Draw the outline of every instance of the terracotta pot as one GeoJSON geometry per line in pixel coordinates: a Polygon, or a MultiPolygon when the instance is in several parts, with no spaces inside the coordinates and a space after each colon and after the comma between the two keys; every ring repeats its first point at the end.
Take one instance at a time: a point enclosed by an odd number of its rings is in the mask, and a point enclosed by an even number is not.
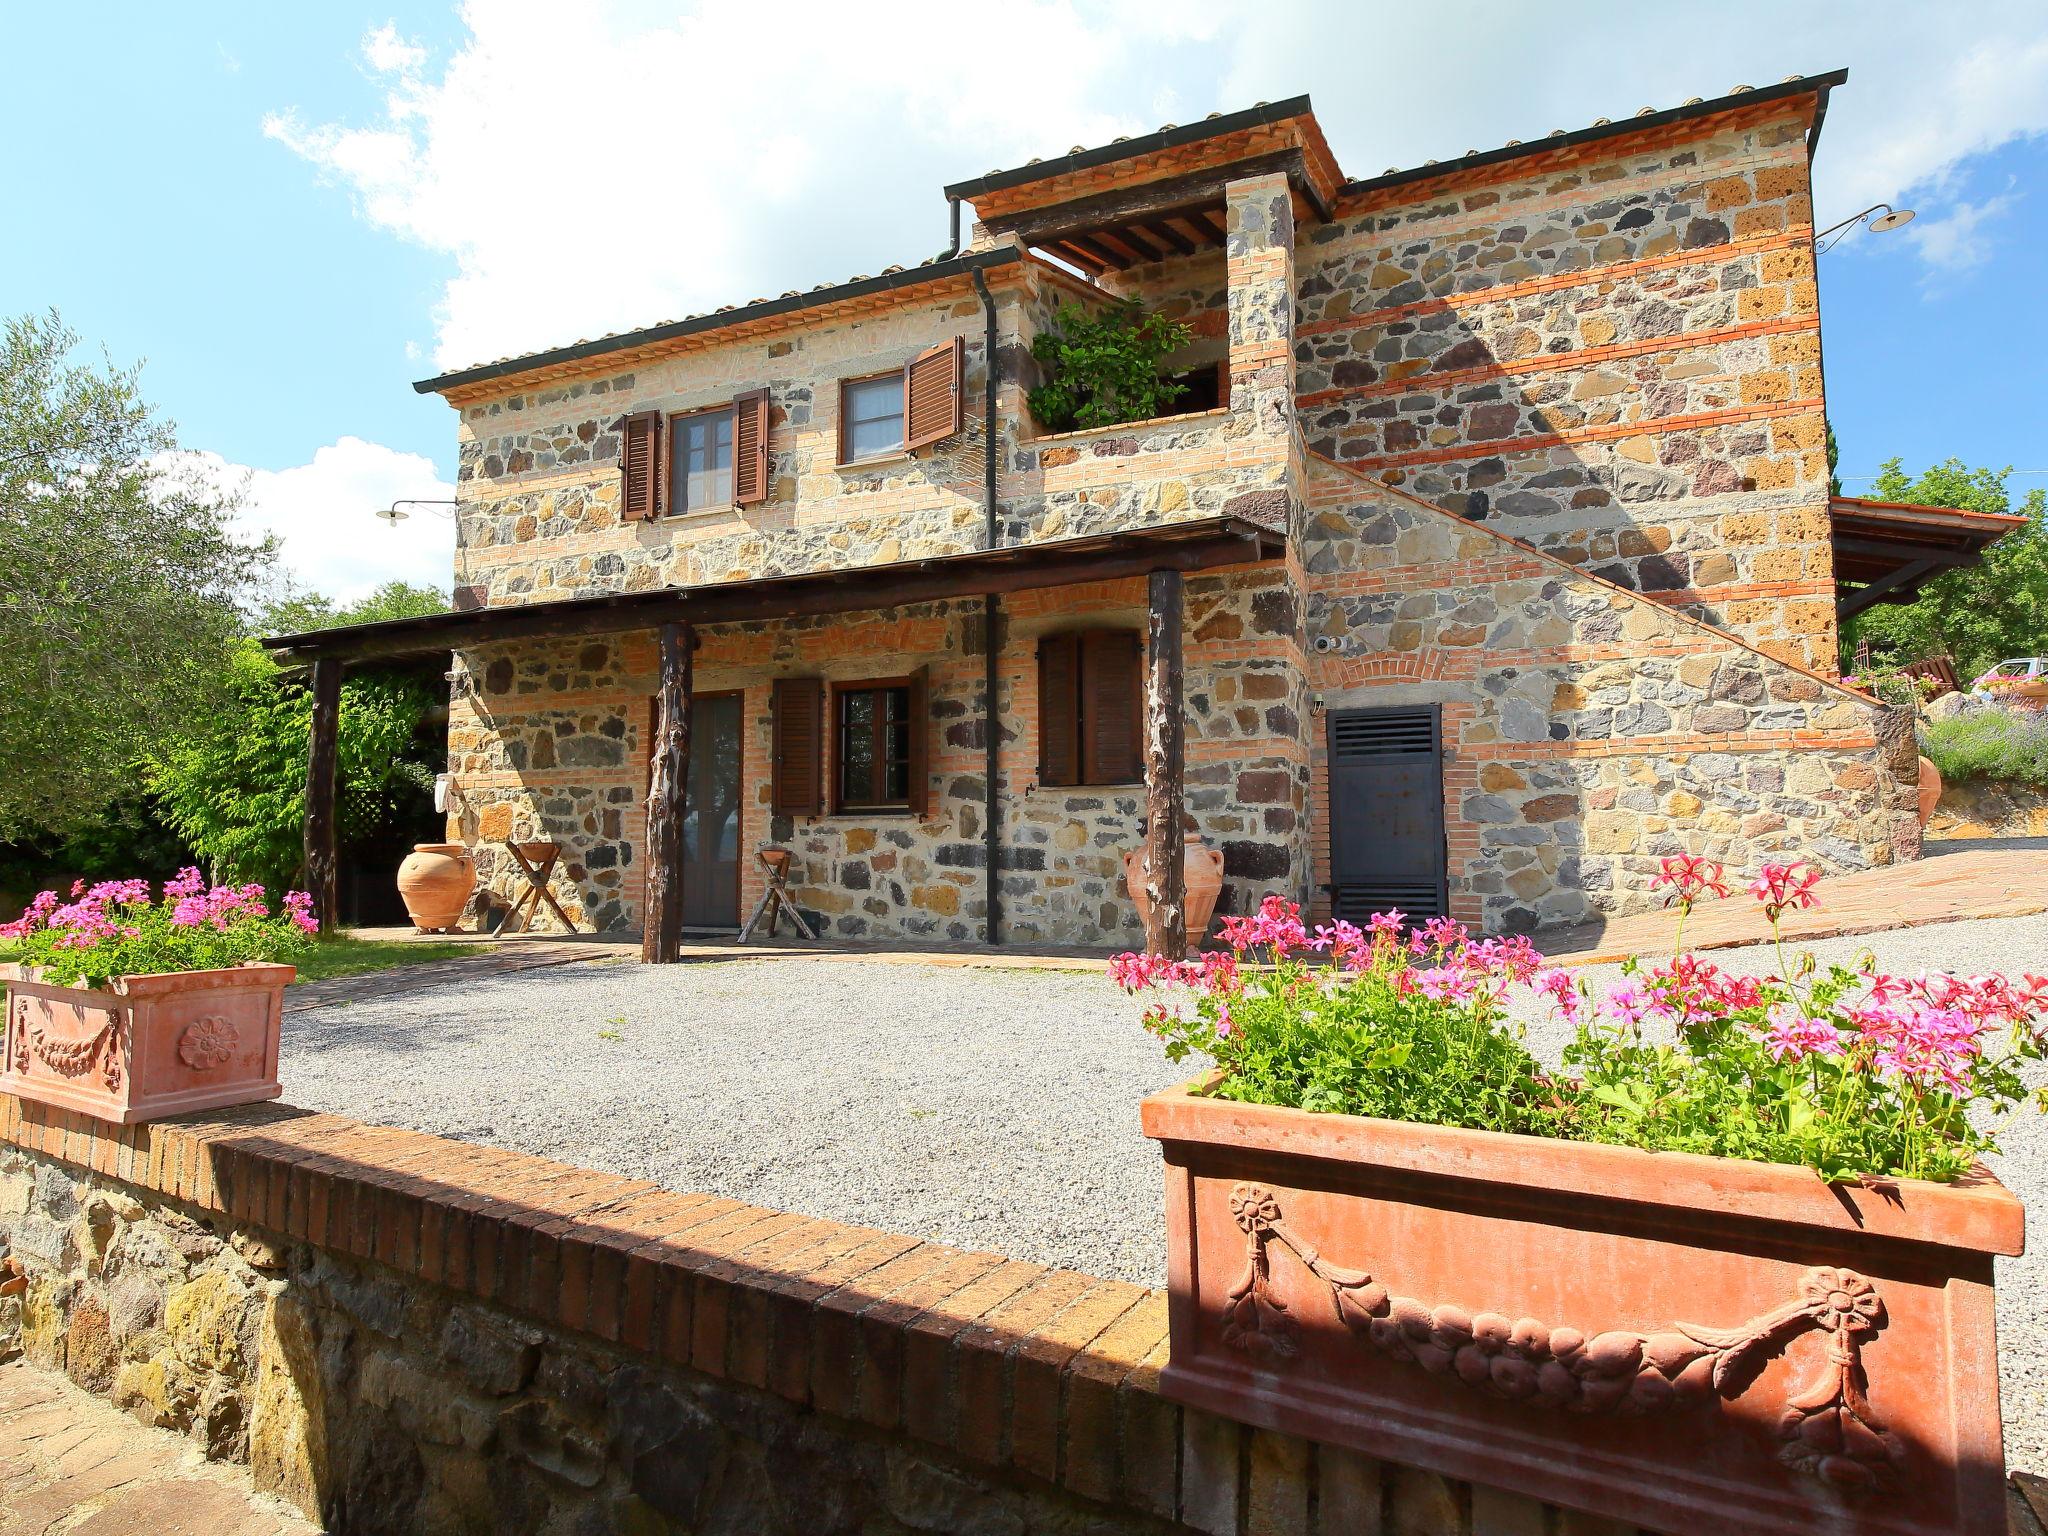
{"type": "MultiPolygon", "coordinates": [[[[1186,892],[1185,923],[1189,950],[1198,950],[1207,931],[1222,884],[1223,857],[1220,851],[1208,847],[1200,833],[1188,833],[1185,838],[1184,864],[1186,892]]],[[[1148,921],[1151,907],[1145,888],[1145,846],[1127,852],[1124,862],[1127,889],[1137,909],[1141,923],[1148,921]]]]}
{"type": "Polygon", "coordinates": [[[1924,829],[1928,824],[1939,801],[1943,790],[1943,781],[1937,766],[1924,755],[1918,758],[1918,816],[1920,826],[1924,829]]]}
{"type": "Polygon", "coordinates": [[[250,964],[236,968],[120,977],[103,990],[50,985],[26,974],[7,981],[6,1055],[0,1070],[0,1090],[124,1125],[200,1110],[278,1098],[278,1059],[282,993],[297,973],[290,965],[250,964]]]}
{"type": "Polygon", "coordinates": [[[417,932],[452,932],[460,922],[475,884],[475,860],[466,846],[458,843],[418,844],[400,865],[396,885],[417,932]]]}
{"type": "Polygon", "coordinates": [[[1648,1529],[1751,1535],[2000,1536],[2006,1530],[1991,1257],[2022,1252],[2025,1211],[1999,1183],[1830,1188],[1808,1169],[1237,1104],[1193,1095],[1188,1084],[1144,1101],[1143,1130],[1161,1143],[1166,1165],[1170,1358],[1162,1388],[1171,1398],[1251,1423],[1499,1487],[1648,1529]]]}

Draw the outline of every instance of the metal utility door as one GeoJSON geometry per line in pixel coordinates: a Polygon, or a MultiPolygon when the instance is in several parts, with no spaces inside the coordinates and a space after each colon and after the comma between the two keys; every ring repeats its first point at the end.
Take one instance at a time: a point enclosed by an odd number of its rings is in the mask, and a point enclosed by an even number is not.
{"type": "Polygon", "coordinates": [[[1444,814],[1440,710],[1436,706],[1336,710],[1328,715],[1331,817],[1332,899],[1335,916],[1360,923],[1372,913],[1396,908],[1413,919],[1447,915],[1447,859],[1444,814]]]}
{"type": "Polygon", "coordinates": [[[693,699],[685,813],[683,819],[682,923],[686,927],[728,929],[738,926],[742,708],[742,696],[737,693],[702,694],[693,699]]]}

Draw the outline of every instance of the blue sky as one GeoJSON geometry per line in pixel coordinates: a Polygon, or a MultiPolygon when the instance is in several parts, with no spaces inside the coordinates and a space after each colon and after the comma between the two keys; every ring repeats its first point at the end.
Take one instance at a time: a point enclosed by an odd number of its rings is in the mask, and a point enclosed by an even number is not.
{"type": "Polygon", "coordinates": [[[2048,332],[2042,258],[2048,231],[2048,11],[2037,5],[1727,5],[1701,10],[1589,3],[1560,26],[1548,9],[1473,4],[1391,8],[1307,0],[1094,7],[1026,0],[997,9],[903,0],[894,28],[863,27],[854,8],[785,0],[766,39],[759,6],[476,0],[462,7],[188,5],[18,9],[11,15],[6,124],[14,227],[0,245],[0,304],[8,313],[57,306],[73,329],[123,362],[146,358],[145,388],[222,475],[247,478],[252,524],[280,532],[297,579],[345,596],[389,575],[446,580],[449,526],[424,515],[394,533],[366,515],[392,496],[450,494],[454,416],[410,381],[445,368],[916,260],[944,244],[943,183],[1038,155],[1307,89],[1345,169],[1361,175],[1841,64],[1853,74],[1832,105],[1817,166],[1818,215],[1826,223],[1882,198],[1919,208],[1916,224],[1889,235],[1861,233],[1821,259],[1828,388],[1846,476],[1948,456],[2048,471],[2042,379],[2048,332]],[[627,158],[671,148],[662,196],[635,227],[619,211],[627,158]]]}

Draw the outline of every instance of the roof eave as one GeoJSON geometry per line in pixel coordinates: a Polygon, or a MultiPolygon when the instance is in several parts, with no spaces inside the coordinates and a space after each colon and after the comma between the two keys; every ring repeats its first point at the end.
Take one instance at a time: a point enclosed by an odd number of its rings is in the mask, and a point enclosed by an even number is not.
{"type": "Polygon", "coordinates": [[[1709,117],[1745,106],[1818,93],[1819,99],[1815,124],[1809,135],[1809,155],[1825,110],[1828,90],[1847,81],[1847,68],[1813,76],[1604,124],[1370,178],[1347,181],[1338,192],[1347,198],[1421,181],[1427,181],[1514,160],[1709,117]]]}
{"type": "Polygon", "coordinates": [[[674,322],[481,365],[417,381],[412,386],[419,394],[434,394],[572,364],[784,314],[939,281],[1022,261],[1025,253],[1015,247],[999,246],[868,278],[688,318],[674,322]]]}
{"type": "Polygon", "coordinates": [[[948,185],[944,189],[945,197],[972,202],[977,194],[1008,189],[1050,177],[1093,168],[1254,127],[1312,115],[1310,96],[1304,94],[1281,101],[1258,104],[1251,108],[1090,149],[948,185]]]}

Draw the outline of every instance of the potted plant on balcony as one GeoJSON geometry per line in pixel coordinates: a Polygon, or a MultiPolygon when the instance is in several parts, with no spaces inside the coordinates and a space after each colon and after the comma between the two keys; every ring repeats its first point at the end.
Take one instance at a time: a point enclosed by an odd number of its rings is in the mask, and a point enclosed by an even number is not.
{"type": "Polygon", "coordinates": [[[76,884],[68,903],[49,890],[40,894],[17,921],[0,927],[0,939],[14,943],[17,960],[8,967],[5,1060],[0,1063],[0,1090],[122,1124],[276,1097],[282,992],[297,973],[286,961],[306,950],[317,927],[306,892],[290,892],[274,916],[259,885],[209,887],[196,869],[186,869],[153,899],[148,880],[76,884]]]}
{"type": "MultiPolygon", "coordinates": [[[[1174,1059],[1203,1054],[1216,1070],[1145,1101],[1142,1120],[1166,1161],[1171,1350],[1164,1388],[1184,1403],[1657,1529],[1755,1533],[2003,1533],[2005,1525],[1992,1296],[1992,1257],[2021,1252],[2023,1209],[1977,1162],[1991,1144],[1967,1112],[2017,1101],[2016,1057],[2040,1055],[2048,977],[1903,978],[1803,959],[1762,980],[1731,975],[1683,951],[1662,966],[1637,966],[1601,1000],[1518,938],[1477,940],[1442,918],[1408,933],[1398,912],[1305,933],[1294,906],[1271,898],[1256,916],[1224,919],[1228,951],[1186,961],[1120,956],[1113,973],[1127,988],[1165,990],[1145,1016],[1174,1059]],[[1576,1033],[1554,1072],[1526,1047],[1511,1009],[1557,1008],[1576,1033]]],[[[1813,899],[1811,874],[1778,864],[1754,886],[1770,918],[1813,899]]],[[[1683,912],[1701,891],[1726,889],[1716,865],[1680,858],[1664,865],[1683,912]]]]}
{"type": "Polygon", "coordinates": [[[1059,433],[1157,418],[1187,389],[1161,372],[1164,358],[1189,344],[1193,334],[1187,325],[1146,309],[1138,299],[1114,301],[1092,311],[1075,304],[1062,305],[1048,328],[1033,339],[1031,352],[1040,365],[1044,381],[1029,391],[1027,402],[1035,418],[1048,432],[1059,433]]]}

